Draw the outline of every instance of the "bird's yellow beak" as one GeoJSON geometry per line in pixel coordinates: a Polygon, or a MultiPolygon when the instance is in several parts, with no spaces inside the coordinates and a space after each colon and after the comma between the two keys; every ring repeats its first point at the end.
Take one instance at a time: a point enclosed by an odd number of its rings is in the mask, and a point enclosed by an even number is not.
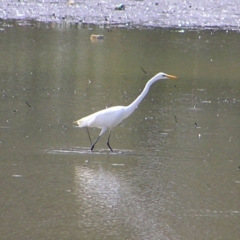
{"type": "Polygon", "coordinates": [[[166,74],[166,76],[170,79],[176,79],[179,78],[173,75],[170,75],[166,74]]]}

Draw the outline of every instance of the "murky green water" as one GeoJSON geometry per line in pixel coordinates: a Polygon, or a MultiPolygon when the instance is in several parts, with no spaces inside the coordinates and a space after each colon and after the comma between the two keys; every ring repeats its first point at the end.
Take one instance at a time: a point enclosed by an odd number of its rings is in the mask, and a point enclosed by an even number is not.
{"type": "MultiPolygon", "coordinates": [[[[0,60],[1,101],[0,138],[1,153],[0,158],[0,212],[1,220],[0,229],[1,239],[190,239],[240,239],[240,173],[237,169],[240,165],[239,155],[240,129],[240,81],[240,50],[239,46],[240,34],[236,32],[214,31],[148,30],[104,29],[73,26],[47,25],[34,23],[30,25],[9,22],[1,25],[0,40],[1,51],[0,60]],[[125,105],[131,103],[141,91],[146,81],[159,71],[179,76],[180,80],[159,82],[154,85],[147,96],[133,115],[113,130],[111,141],[115,153],[110,153],[106,145],[106,136],[100,139],[92,154],[89,150],[90,145],[86,130],[73,127],[71,122],[110,105],[125,105]],[[89,36],[94,33],[106,36],[103,41],[91,42],[89,36]],[[148,74],[143,73],[142,67],[148,74]]],[[[96,138],[100,130],[91,130],[92,137],[96,138]]]]}

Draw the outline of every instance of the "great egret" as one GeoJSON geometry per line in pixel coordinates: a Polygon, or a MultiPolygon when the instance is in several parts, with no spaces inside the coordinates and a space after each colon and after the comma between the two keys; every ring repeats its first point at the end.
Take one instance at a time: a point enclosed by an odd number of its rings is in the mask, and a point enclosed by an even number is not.
{"type": "MultiPolygon", "coordinates": [[[[88,131],[88,127],[94,127],[102,129],[98,137],[91,147],[91,151],[93,150],[96,144],[102,135],[109,129],[109,134],[107,142],[107,144],[110,150],[113,151],[110,145],[110,142],[111,130],[121,122],[132,114],[137,107],[144,98],[148,92],[152,84],[156,82],[157,81],[165,79],[176,79],[177,77],[175,76],[160,72],[150,79],[146,84],[142,92],[130,105],[126,106],[115,106],[104,109],[94,113],[90,115],[80,119],[74,122],[75,123],[81,128],[86,126],[88,131]]],[[[89,134],[90,143],[91,139],[89,134]]]]}

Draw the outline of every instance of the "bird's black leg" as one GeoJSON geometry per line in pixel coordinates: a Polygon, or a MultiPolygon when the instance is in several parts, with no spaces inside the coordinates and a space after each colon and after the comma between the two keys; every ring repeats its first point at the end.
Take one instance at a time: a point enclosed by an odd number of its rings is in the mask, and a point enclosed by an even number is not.
{"type": "MultiPolygon", "coordinates": [[[[98,137],[94,143],[93,143],[91,147],[91,151],[93,151],[94,147],[95,147],[95,145],[103,134],[107,131],[108,127],[103,127],[98,137]]],[[[112,151],[111,147],[109,145],[109,147],[111,150],[112,151]]],[[[109,143],[109,140],[108,141],[109,143]]]]}
{"type": "Polygon", "coordinates": [[[98,137],[94,143],[93,143],[91,147],[91,150],[92,152],[94,148],[96,143],[97,143],[100,137],[99,135],[98,137]]]}
{"type": "Polygon", "coordinates": [[[88,135],[90,142],[90,143],[92,147],[92,143],[90,135],[88,128],[89,127],[86,127],[88,135]]]}
{"type": "Polygon", "coordinates": [[[113,151],[110,145],[110,140],[111,132],[110,130],[107,142],[107,144],[110,150],[113,152],[113,151]]]}
{"type": "Polygon", "coordinates": [[[92,147],[90,148],[92,152],[94,148],[95,146],[95,145],[99,139],[100,137],[100,135],[92,145],[92,142],[88,128],[89,127],[86,127],[88,135],[90,142],[91,146],[92,147]]]}

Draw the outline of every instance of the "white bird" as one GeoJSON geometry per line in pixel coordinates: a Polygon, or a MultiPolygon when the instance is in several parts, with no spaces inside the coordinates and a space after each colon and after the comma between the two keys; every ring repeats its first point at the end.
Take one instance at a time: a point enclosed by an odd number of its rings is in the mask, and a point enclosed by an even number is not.
{"type": "Polygon", "coordinates": [[[102,129],[98,137],[94,143],[92,144],[89,132],[88,133],[91,144],[91,151],[93,150],[96,144],[102,135],[109,129],[109,134],[107,142],[107,144],[110,150],[113,151],[110,145],[110,138],[112,129],[132,114],[137,107],[147,94],[152,84],[156,82],[157,81],[165,79],[176,79],[177,77],[175,76],[160,72],[150,79],[146,84],[142,92],[130,105],[126,106],[115,106],[104,109],[94,113],[90,115],[80,119],[74,122],[75,123],[81,128],[86,127],[88,132],[88,127],[94,127],[102,129]]]}

